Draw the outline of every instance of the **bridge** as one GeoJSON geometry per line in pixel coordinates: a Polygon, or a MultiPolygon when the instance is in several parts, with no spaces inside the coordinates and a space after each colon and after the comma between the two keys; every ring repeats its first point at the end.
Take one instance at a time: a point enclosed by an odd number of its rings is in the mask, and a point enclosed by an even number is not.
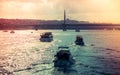
{"type": "Polygon", "coordinates": [[[66,13],[64,9],[64,21],[62,25],[62,23],[60,24],[45,24],[31,25],[10,25],[4,26],[0,25],[0,29],[26,29],[24,30],[29,29],[36,29],[34,30],[43,29],[50,29],[55,30],[56,29],[60,29],[64,31],[68,30],[69,29],[75,30],[79,32],[81,30],[87,29],[85,30],[94,29],[111,29],[109,30],[113,29],[117,29],[120,30],[120,24],[100,24],[94,23],[80,24],[70,24],[66,23],[66,13]]]}
{"type": "Polygon", "coordinates": [[[49,24],[39,25],[35,25],[35,27],[33,28],[38,29],[63,29],[63,31],[66,31],[68,29],[74,29],[79,32],[79,31],[83,29],[88,29],[86,30],[91,29],[120,29],[120,24],[95,24],[91,23],[85,24],[67,24],[66,21],[66,12],[64,9],[64,23],[62,24],[57,24],[59,25],[53,24],[49,24]]]}
{"type": "Polygon", "coordinates": [[[0,26],[0,29],[13,29],[20,30],[18,29],[23,30],[29,29],[27,30],[32,29],[36,30],[41,29],[46,29],[59,30],[57,29],[62,30],[66,31],[64,30],[70,30],[68,29],[73,30],[79,30],[77,31],[82,30],[87,30],[100,29],[100,30],[103,29],[111,29],[109,30],[113,29],[117,29],[120,30],[120,24],[64,24],[66,25],[62,24],[43,24],[39,25],[12,25],[4,26],[0,26]]]}
{"type": "Polygon", "coordinates": [[[81,30],[88,29],[120,29],[120,25],[118,24],[65,24],[67,25],[61,24],[58,25],[52,24],[47,25],[49,24],[44,25],[46,24],[42,25],[34,25],[34,29],[64,29],[62,30],[69,29],[73,29],[71,30],[75,29],[79,29],[81,30]]]}
{"type": "Polygon", "coordinates": [[[65,31],[69,29],[73,29],[79,32],[80,30],[85,29],[120,29],[120,25],[118,24],[90,24],[92,23],[84,24],[67,24],[66,21],[66,12],[64,9],[64,23],[62,24],[56,24],[58,25],[54,24],[48,24],[40,25],[36,25],[33,27],[37,30],[38,29],[63,29],[61,30],[65,31]]]}

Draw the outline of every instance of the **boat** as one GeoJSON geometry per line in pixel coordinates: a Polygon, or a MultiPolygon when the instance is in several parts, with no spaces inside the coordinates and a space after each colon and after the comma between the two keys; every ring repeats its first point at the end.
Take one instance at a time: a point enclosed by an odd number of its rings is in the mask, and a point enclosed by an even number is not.
{"type": "Polygon", "coordinates": [[[80,32],[80,29],[77,27],[76,26],[75,32],[80,32]]]}
{"type": "Polygon", "coordinates": [[[68,47],[60,46],[62,47],[58,47],[58,51],[59,50],[54,57],[56,58],[53,60],[54,64],[54,68],[55,67],[63,69],[66,69],[71,67],[75,62],[75,61],[72,56],[71,52],[69,51],[69,47],[68,47]]]}
{"type": "Polygon", "coordinates": [[[80,30],[75,30],[75,32],[80,32],[80,30]]]}
{"type": "Polygon", "coordinates": [[[53,37],[52,32],[47,32],[43,33],[40,35],[40,39],[38,39],[42,42],[49,42],[53,41],[53,37]]]}
{"type": "Polygon", "coordinates": [[[80,29],[77,28],[76,30],[75,28],[75,32],[80,32],[80,29]]]}
{"type": "Polygon", "coordinates": [[[13,31],[13,30],[9,32],[11,33],[16,33],[13,31]]]}
{"type": "Polygon", "coordinates": [[[9,32],[7,30],[3,30],[3,32],[9,32]]]}
{"type": "Polygon", "coordinates": [[[78,35],[76,37],[75,44],[77,45],[84,46],[84,42],[82,36],[78,35]]]}

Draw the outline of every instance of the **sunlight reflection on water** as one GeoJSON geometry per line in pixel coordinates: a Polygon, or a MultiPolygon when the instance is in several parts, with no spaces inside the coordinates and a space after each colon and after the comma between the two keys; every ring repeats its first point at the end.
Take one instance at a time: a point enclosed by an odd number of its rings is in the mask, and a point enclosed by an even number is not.
{"type": "MultiPolygon", "coordinates": [[[[35,73],[37,75],[47,74],[52,75],[63,75],[63,73],[58,72],[53,68],[53,64],[52,61],[54,58],[54,54],[56,53],[58,45],[59,46],[68,45],[76,61],[77,65],[74,66],[76,72],[74,72],[74,74],[69,73],[69,75],[76,75],[76,73],[79,75],[79,74],[90,75],[94,74],[101,75],[105,75],[102,73],[109,74],[120,74],[118,71],[119,69],[120,71],[119,61],[120,63],[120,45],[120,31],[116,31],[98,30],[84,30],[78,33],[71,31],[63,32],[58,30],[52,31],[54,36],[54,41],[50,43],[43,43],[39,41],[40,35],[40,33],[45,32],[47,31],[42,30],[36,31],[30,30],[15,30],[15,33],[11,34],[8,32],[6,32],[0,31],[0,49],[0,66],[3,66],[1,68],[3,68],[11,72],[24,69],[21,71],[15,72],[19,75],[25,75],[23,74],[30,75],[35,75],[32,73],[35,73]],[[74,45],[74,41],[77,34],[79,34],[83,36],[85,44],[88,45],[85,47],[81,47],[74,45]],[[27,68],[34,68],[29,70],[31,71],[25,70],[26,69],[27,68]],[[32,64],[36,64],[37,65],[32,65],[32,64]],[[106,66],[106,67],[103,66],[107,65],[106,66]],[[104,69],[105,67],[106,69],[106,70],[104,69]]],[[[52,30],[47,30],[50,31],[52,30]]]]}

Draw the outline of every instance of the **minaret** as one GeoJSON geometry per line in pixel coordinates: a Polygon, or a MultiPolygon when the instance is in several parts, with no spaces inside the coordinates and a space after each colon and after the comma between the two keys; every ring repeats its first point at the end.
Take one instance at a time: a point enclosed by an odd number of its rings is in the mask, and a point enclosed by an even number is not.
{"type": "Polygon", "coordinates": [[[66,11],[64,9],[64,20],[63,27],[63,31],[64,31],[68,30],[66,28],[66,11]]]}
{"type": "Polygon", "coordinates": [[[64,9],[64,26],[66,23],[66,11],[64,9]]]}

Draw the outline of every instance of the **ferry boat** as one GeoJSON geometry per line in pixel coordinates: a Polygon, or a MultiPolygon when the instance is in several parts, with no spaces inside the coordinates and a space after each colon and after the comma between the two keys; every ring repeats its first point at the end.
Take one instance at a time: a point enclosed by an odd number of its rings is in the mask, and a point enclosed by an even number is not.
{"type": "Polygon", "coordinates": [[[45,32],[44,34],[43,32],[41,36],[40,34],[40,39],[39,40],[43,42],[49,42],[53,41],[53,37],[52,32],[45,32]]]}
{"type": "Polygon", "coordinates": [[[84,42],[82,36],[78,35],[76,37],[75,44],[77,45],[84,46],[84,42]]]}
{"type": "Polygon", "coordinates": [[[72,56],[71,52],[69,51],[69,47],[68,47],[60,46],[62,47],[58,47],[58,51],[59,50],[54,57],[56,58],[53,60],[54,64],[54,68],[55,67],[63,69],[70,68],[75,62],[75,61],[72,56]]]}

